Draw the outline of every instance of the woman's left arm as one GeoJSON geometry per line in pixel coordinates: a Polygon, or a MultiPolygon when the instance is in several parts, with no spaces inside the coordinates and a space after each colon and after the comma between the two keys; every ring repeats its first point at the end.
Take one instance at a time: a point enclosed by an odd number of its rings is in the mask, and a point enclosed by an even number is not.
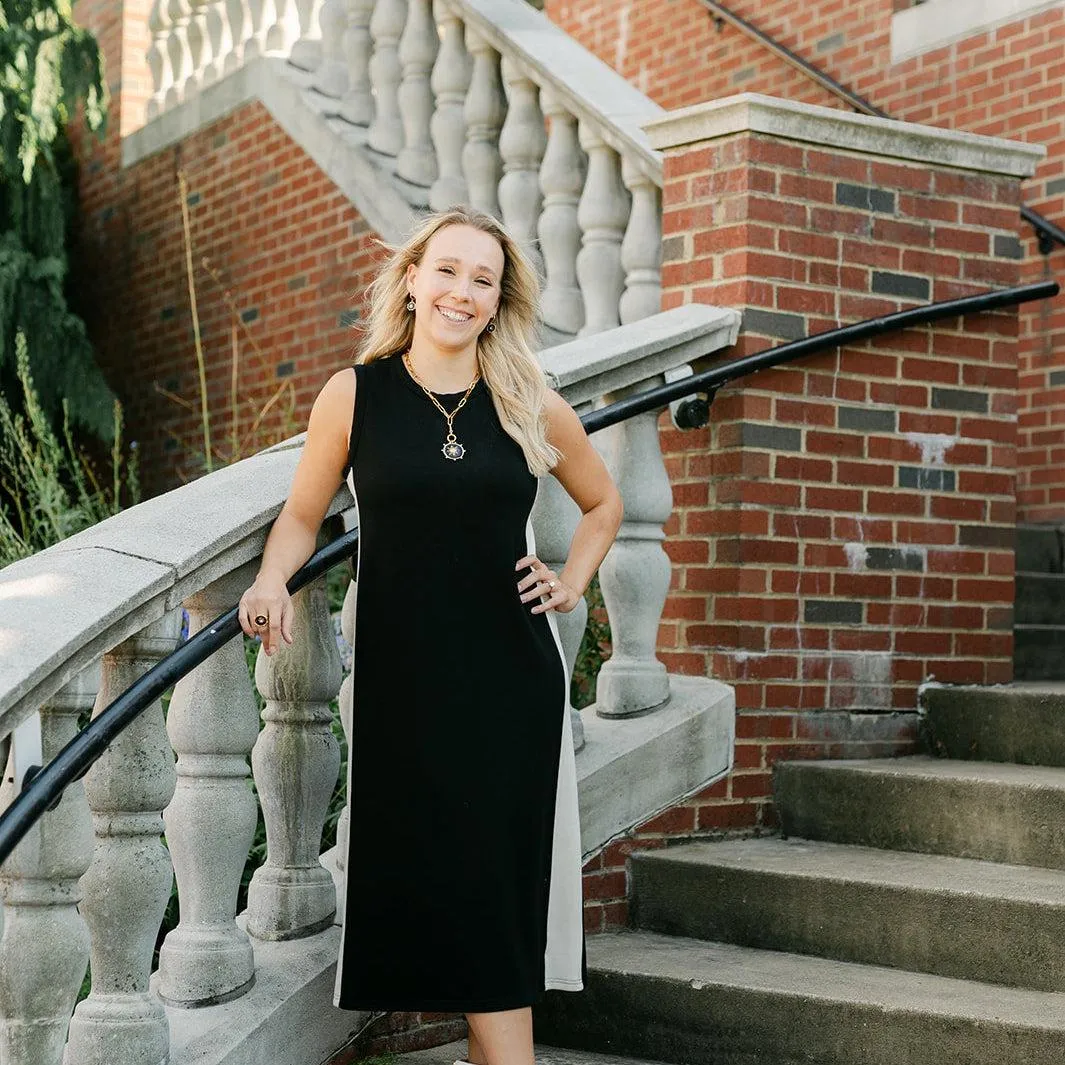
{"type": "MultiPolygon", "coordinates": [[[[555,390],[548,390],[545,406],[547,421],[547,438],[563,455],[551,472],[581,509],[582,515],[574,533],[564,567],[557,577],[549,570],[530,573],[518,584],[524,601],[535,598],[537,589],[530,587],[554,579],[557,587],[549,591],[545,585],[540,592],[547,597],[530,611],[537,613],[550,609],[566,613],[576,606],[615,538],[624,515],[622,498],[602,458],[592,445],[576,412],[555,390]]],[[[518,567],[531,565],[531,557],[520,560],[518,567]]]]}

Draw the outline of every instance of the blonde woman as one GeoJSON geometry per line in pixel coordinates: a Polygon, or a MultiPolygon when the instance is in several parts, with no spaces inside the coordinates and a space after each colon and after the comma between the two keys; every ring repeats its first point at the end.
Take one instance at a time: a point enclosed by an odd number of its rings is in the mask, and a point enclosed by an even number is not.
{"type": "Polygon", "coordinates": [[[615,537],[623,514],[620,494],[572,408],[547,385],[531,347],[539,299],[537,276],[520,247],[494,218],[462,207],[429,216],[406,243],[394,251],[371,287],[371,307],[356,365],[332,375],[315,401],[290,495],[269,534],[257,579],[240,600],[243,631],[261,636],[267,655],[294,639],[286,581],[310,555],[327,506],[346,475],[359,511],[353,722],[348,784],[351,807],[345,915],[334,1001],[342,1009],[464,1012],[468,1020],[468,1061],[477,1065],[533,1065],[532,1007],[549,988],[580,991],[586,980],[575,776],[563,660],[553,613],[573,610],[615,537]],[[540,476],[555,476],[582,511],[563,569],[553,572],[534,552],[530,515],[540,476]]]}

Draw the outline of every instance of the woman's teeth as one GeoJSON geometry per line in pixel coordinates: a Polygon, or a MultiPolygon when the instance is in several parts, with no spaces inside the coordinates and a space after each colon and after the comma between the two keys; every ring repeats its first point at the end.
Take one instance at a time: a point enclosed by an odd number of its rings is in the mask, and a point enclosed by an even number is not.
{"type": "Polygon", "coordinates": [[[473,316],[448,310],[442,308],[438,308],[443,317],[450,321],[458,323],[464,323],[469,320],[473,316]]]}

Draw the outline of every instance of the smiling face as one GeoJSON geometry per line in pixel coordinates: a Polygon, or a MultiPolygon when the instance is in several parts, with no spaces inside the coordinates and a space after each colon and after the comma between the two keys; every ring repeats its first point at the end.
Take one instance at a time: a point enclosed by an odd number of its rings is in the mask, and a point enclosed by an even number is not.
{"type": "Polygon", "coordinates": [[[446,226],[433,235],[427,244],[420,264],[409,266],[407,272],[407,290],[415,299],[415,336],[443,353],[458,354],[476,346],[477,340],[498,308],[504,261],[503,249],[495,237],[471,226],[458,224],[446,226]]]}

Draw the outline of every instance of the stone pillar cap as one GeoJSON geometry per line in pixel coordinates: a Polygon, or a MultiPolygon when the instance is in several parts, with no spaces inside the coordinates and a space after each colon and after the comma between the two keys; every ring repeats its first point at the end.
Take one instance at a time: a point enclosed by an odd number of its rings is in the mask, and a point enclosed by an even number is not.
{"type": "Polygon", "coordinates": [[[936,127],[870,116],[753,93],[744,93],[675,110],[642,124],[654,149],[667,150],[745,132],[768,134],[788,140],[890,158],[1026,178],[1033,175],[1038,164],[1047,154],[1046,147],[936,127]]]}

